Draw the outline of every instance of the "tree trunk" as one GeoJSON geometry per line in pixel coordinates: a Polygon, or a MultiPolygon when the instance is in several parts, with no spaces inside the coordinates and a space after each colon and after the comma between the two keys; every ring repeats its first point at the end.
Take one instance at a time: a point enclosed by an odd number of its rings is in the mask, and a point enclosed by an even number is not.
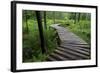
{"type": "Polygon", "coordinates": [[[46,18],[46,11],[44,11],[44,25],[45,29],[47,29],[46,18]]]}
{"type": "Polygon", "coordinates": [[[46,53],[47,49],[46,51],[46,47],[44,39],[43,30],[42,23],[42,19],[40,11],[36,11],[36,14],[38,25],[40,37],[41,45],[42,52],[43,54],[46,53]]]}
{"type": "Polygon", "coordinates": [[[75,24],[77,23],[77,13],[75,13],[74,25],[75,24]]]}
{"type": "Polygon", "coordinates": [[[80,20],[80,13],[78,13],[78,23],[80,20]]]}
{"type": "Polygon", "coordinates": [[[26,10],[25,15],[26,25],[27,33],[29,33],[28,22],[27,12],[26,10]]]}
{"type": "Polygon", "coordinates": [[[53,12],[53,17],[54,23],[55,25],[55,12],[53,12]]]}

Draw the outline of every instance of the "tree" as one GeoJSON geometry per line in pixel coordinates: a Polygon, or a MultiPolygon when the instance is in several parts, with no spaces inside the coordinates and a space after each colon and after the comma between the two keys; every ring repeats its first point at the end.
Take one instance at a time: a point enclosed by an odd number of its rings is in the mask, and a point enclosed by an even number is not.
{"type": "Polygon", "coordinates": [[[28,33],[29,32],[28,23],[28,18],[27,11],[25,11],[25,16],[26,28],[27,29],[26,32],[28,33]]]}
{"type": "Polygon", "coordinates": [[[80,15],[82,14],[78,13],[78,19],[77,17],[79,23],[80,20],[80,15]]]}
{"type": "Polygon", "coordinates": [[[42,12],[44,13],[44,26],[46,30],[47,28],[46,17],[46,11],[42,12]]]}
{"type": "Polygon", "coordinates": [[[41,12],[40,11],[36,11],[36,15],[38,24],[39,31],[41,43],[42,52],[43,54],[47,52],[46,48],[45,41],[43,33],[42,20],[41,12]]]}
{"type": "Polygon", "coordinates": [[[54,25],[56,21],[55,18],[55,11],[54,10],[53,15],[54,25]]]}

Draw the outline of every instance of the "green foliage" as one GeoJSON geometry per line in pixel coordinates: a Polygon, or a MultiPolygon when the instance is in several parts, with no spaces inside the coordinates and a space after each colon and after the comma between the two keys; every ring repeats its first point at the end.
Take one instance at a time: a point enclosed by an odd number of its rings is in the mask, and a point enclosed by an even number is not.
{"type": "Polygon", "coordinates": [[[54,24],[53,20],[47,19],[47,24],[49,28],[49,24],[50,25],[54,24]]]}
{"type": "Polygon", "coordinates": [[[25,58],[25,60],[30,59],[32,58],[32,55],[36,56],[36,54],[39,54],[40,50],[42,49],[40,48],[40,39],[39,39],[39,34],[38,34],[38,31],[30,32],[29,34],[25,34],[23,35],[23,54],[25,58]],[[30,53],[33,53],[30,55],[30,53]],[[28,49],[30,49],[28,50],[28,49]],[[29,52],[28,52],[29,51],[29,52]],[[27,55],[28,54],[28,55],[27,55]]]}
{"type": "MultiPolygon", "coordinates": [[[[42,51],[40,47],[40,43],[38,31],[32,31],[34,32],[30,32],[30,33],[25,35],[24,33],[23,38],[23,50],[26,50],[26,53],[24,52],[23,51],[24,59],[23,61],[26,62],[37,61],[35,62],[42,61],[46,61],[44,60],[48,57],[47,56],[46,54],[42,54],[42,51]],[[28,51],[30,51],[29,53],[26,49],[31,49],[28,51]],[[29,54],[32,53],[31,55],[29,54]]],[[[56,42],[55,37],[54,39],[55,34],[53,30],[46,30],[46,36],[45,34],[47,44],[48,54],[52,52],[53,52],[57,45],[56,42]]]]}
{"type": "Polygon", "coordinates": [[[81,13],[67,12],[47,11],[46,14],[46,21],[47,29],[43,28],[45,27],[44,23],[43,14],[43,10],[41,13],[42,17],[43,31],[44,36],[46,45],[47,53],[44,53],[43,55],[41,47],[40,38],[38,27],[38,25],[36,17],[35,11],[29,10],[23,10],[23,28],[22,26],[23,30],[23,62],[37,62],[46,61],[46,59],[50,53],[52,53],[54,51],[58,44],[57,45],[58,39],[57,41],[58,36],[56,31],[54,29],[50,28],[50,25],[54,24],[55,21],[55,24],[59,24],[64,27],[66,28],[66,27],[71,31],[78,35],[78,36],[84,40],[88,43],[90,44],[91,33],[90,29],[91,25],[90,27],[91,21],[90,22],[91,15],[88,13],[81,13]],[[28,31],[27,29],[28,27],[28,31]]]}
{"type": "Polygon", "coordinates": [[[49,53],[53,52],[56,47],[57,46],[55,37],[55,33],[53,29],[49,29],[49,25],[48,28],[46,31],[44,28],[44,33],[45,35],[44,36],[46,41],[45,42],[47,43],[46,46],[48,50],[48,54],[42,54],[42,51],[40,45],[41,47],[40,43],[41,45],[40,41],[40,37],[39,34],[37,21],[32,19],[29,19],[28,21],[29,33],[26,33],[27,31],[25,24],[25,21],[23,24],[23,62],[36,62],[45,61],[47,57],[49,54],[49,53]]]}
{"type": "Polygon", "coordinates": [[[46,46],[47,44],[48,53],[50,53],[54,51],[54,50],[57,46],[57,40],[56,39],[57,35],[55,31],[56,30],[51,29],[47,29],[45,32],[46,42],[47,43],[46,46]]]}
{"type": "Polygon", "coordinates": [[[73,24],[71,20],[71,23],[69,19],[69,24],[71,25],[62,24],[60,25],[68,28],[69,28],[69,30],[73,32],[77,35],[84,40],[89,44],[90,44],[91,40],[90,41],[91,37],[91,34],[90,31],[91,33],[90,28],[91,27],[90,24],[91,24],[90,21],[86,20],[88,21],[84,20],[81,20],[75,24],[74,23],[73,24]]]}

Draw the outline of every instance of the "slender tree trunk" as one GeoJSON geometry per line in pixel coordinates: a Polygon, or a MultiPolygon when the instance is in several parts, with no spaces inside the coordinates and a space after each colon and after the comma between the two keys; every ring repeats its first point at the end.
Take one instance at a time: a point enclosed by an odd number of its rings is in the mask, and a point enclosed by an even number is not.
{"type": "Polygon", "coordinates": [[[80,20],[80,13],[78,13],[78,23],[80,20]]]}
{"type": "Polygon", "coordinates": [[[88,19],[88,13],[86,13],[85,18],[86,22],[88,19]]]}
{"type": "Polygon", "coordinates": [[[36,14],[38,25],[40,37],[41,44],[42,52],[43,54],[47,52],[46,48],[45,41],[43,33],[42,21],[41,12],[40,11],[36,11],[36,14]]]}
{"type": "Polygon", "coordinates": [[[46,11],[44,11],[44,26],[46,30],[47,28],[46,17],[46,11]]]}
{"type": "Polygon", "coordinates": [[[27,33],[29,33],[28,22],[27,11],[26,11],[25,15],[26,25],[27,33]]]}
{"type": "Polygon", "coordinates": [[[80,30],[82,30],[80,22],[80,15],[82,14],[78,13],[78,21],[80,28],[80,30]]]}
{"type": "Polygon", "coordinates": [[[53,12],[53,15],[54,25],[56,21],[55,20],[55,12],[53,12]]]}
{"type": "Polygon", "coordinates": [[[74,25],[75,24],[77,23],[77,13],[75,13],[74,25]]]}
{"type": "MultiPolygon", "coordinates": [[[[48,44],[47,39],[48,41],[47,36],[47,29],[46,16],[46,11],[42,12],[44,13],[44,37],[45,47],[48,48],[48,44]]],[[[49,50],[46,50],[46,54],[48,51],[49,50]]]]}

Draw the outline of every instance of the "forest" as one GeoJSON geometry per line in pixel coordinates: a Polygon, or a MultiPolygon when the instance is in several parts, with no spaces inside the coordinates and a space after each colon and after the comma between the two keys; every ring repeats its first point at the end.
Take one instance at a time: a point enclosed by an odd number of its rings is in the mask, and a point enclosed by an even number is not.
{"type": "Polygon", "coordinates": [[[59,46],[59,41],[58,36],[56,31],[50,27],[50,25],[59,24],[60,24],[60,26],[65,28],[72,32],[81,38],[85,41],[90,45],[91,45],[91,14],[89,13],[72,12],[68,12],[52,11],[41,11],[27,10],[23,10],[22,13],[23,17],[22,18],[22,28],[23,34],[22,32],[23,38],[22,36],[23,40],[23,43],[22,41],[23,45],[23,62],[27,63],[28,62],[41,62],[46,61],[46,60],[49,55],[50,54],[54,51],[57,46],[59,46]],[[41,22],[40,26],[39,23],[39,22],[41,22]],[[42,40],[42,44],[41,42],[42,40]],[[42,49],[43,48],[45,49],[42,49]]]}

